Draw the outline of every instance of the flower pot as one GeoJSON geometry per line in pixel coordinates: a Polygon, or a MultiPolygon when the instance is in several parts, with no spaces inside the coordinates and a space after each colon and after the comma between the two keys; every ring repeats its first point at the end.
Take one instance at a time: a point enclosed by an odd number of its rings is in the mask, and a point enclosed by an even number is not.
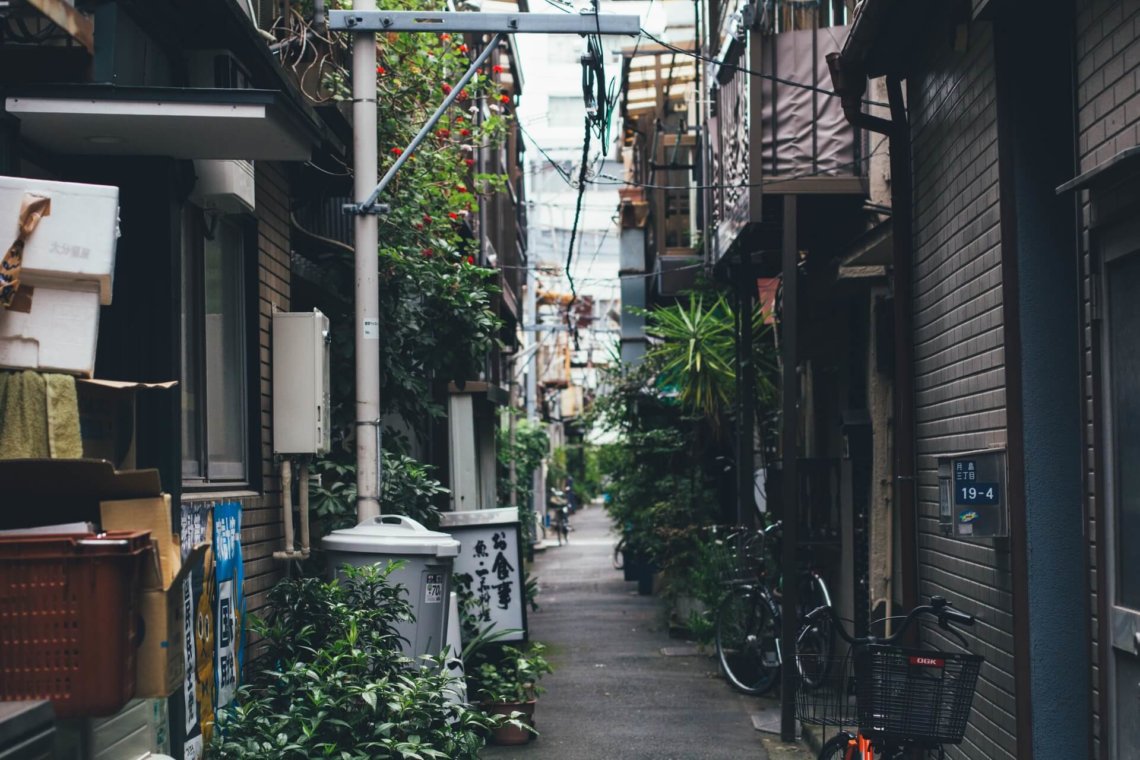
{"type": "Polygon", "coordinates": [[[639,564],[637,580],[638,584],[638,593],[641,595],[653,595],[655,577],[658,571],[656,564],[652,561],[644,561],[639,564]]]}
{"type": "MultiPolygon", "coordinates": [[[[534,712],[537,701],[532,699],[527,702],[519,703],[492,703],[483,706],[484,712],[489,714],[509,716],[515,712],[524,714],[519,718],[519,722],[534,728],[534,712]]],[[[520,745],[529,742],[536,734],[522,728],[507,724],[493,730],[490,741],[497,745],[520,745]]]]}
{"type": "Polygon", "coordinates": [[[629,550],[623,550],[623,576],[625,581],[635,581],[639,578],[640,567],[643,562],[643,560],[639,553],[629,550]]]}

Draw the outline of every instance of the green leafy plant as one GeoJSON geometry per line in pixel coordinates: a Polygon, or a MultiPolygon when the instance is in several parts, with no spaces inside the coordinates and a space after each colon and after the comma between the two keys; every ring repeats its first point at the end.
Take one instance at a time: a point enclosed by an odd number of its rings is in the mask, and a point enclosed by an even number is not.
{"type": "Polygon", "coordinates": [[[545,657],[545,646],[538,642],[531,642],[527,647],[521,648],[504,644],[495,659],[482,662],[474,671],[468,673],[468,688],[476,701],[487,704],[512,704],[523,703],[537,698],[545,690],[538,684],[542,677],[553,672],[552,667],[545,657]]]}
{"type": "MultiPolygon", "coordinates": [[[[383,513],[408,516],[433,530],[439,526],[440,512],[436,502],[438,497],[449,492],[432,476],[433,468],[410,457],[382,450],[381,455],[383,477],[381,485],[381,506],[383,513]]],[[[312,513],[320,519],[325,530],[335,530],[356,524],[356,506],[355,463],[341,462],[346,457],[318,459],[313,466],[322,477],[310,479],[310,506],[312,513]]]]}
{"type": "Polygon", "coordinates": [[[254,631],[265,639],[263,652],[249,682],[241,687],[235,705],[220,711],[209,755],[220,760],[247,760],[269,757],[293,760],[334,757],[349,760],[392,758],[447,758],[474,760],[483,744],[483,736],[501,721],[454,701],[455,685],[442,656],[414,663],[401,653],[395,624],[412,614],[403,589],[388,580],[396,565],[385,568],[345,568],[342,580],[325,583],[312,579],[284,580],[270,591],[270,615],[264,620],[254,619],[254,631]]]}

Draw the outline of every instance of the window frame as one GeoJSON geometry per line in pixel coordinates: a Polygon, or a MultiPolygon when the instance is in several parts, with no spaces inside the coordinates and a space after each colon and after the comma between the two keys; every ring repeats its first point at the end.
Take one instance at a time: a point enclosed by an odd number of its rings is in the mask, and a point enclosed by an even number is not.
{"type": "MultiPolygon", "coordinates": [[[[191,370],[185,363],[195,361],[194,378],[201,399],[193,421],[197,431],[199,475],[187,474],[186,463],[193,460],[184,449],[182,435],[179,439],[182,492],[188,495],[222,491],[243,491],[260,492],[262,487],[261,456],[261,420],[260,387],[262,382],[260,352],[259,238],[257,220],[249,214],[218,214],[186,201],[179,215],[180,230],[179,241],[183,279],[189,273],[193,274],[193,282],[183,282],[179,298],[185,298],[189,291],[198,306],[192,317],[195,322],[186,332],[193,346],[181,349],[182,376],[186,377],[191,370]],[[211,217],[234,226],[241,244],[239,271],[241,275],[239,314],[241,318],[239,332],[242,344],[244,383],[242,398],[243,471],[235,477],[227,473],[215,474],[210,473],[205,312],[205,240],[211,217]],[[193,249],[194,262],[186,262],[188,214],[198,213],[201,225],[202,244],[193,249]]],[[[187,424],[184,411],[181,422],[187,424]]]]}

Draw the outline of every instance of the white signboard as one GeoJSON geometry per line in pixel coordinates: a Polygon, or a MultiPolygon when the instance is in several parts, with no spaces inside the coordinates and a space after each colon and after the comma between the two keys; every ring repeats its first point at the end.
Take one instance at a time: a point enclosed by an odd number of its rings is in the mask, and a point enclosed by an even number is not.
{"type": "Polygon", "coordinates": [[[504,636],[501,641],[526,641],[526,607],[525,590],[522,578],[523,562],[521,551],[518,511],[512,508],[443,513],[440,527],[461,543],[460,552],[454,563],[454,573],[470,575],[475,604],[475,612],[481,628],[491,623],[495,630],[514,629],[518,631],[504,636]]]}

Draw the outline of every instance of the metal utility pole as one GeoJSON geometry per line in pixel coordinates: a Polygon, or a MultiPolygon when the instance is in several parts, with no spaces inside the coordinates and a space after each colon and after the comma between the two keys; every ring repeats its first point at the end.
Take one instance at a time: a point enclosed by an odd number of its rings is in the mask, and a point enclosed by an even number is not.
{"type": "MultiPolygon", "coordinates": [[[[781,322],[782,376],[782,504],[783,540],[781,566],[784,580],[781,609],[781,646],[786,664],[790,663],[794,655],[799,624],[798,603],[799,486],[798,462],[799,392],[797,365],[798,357],[798,281],[797,195],[784,195],[782,257],[783,298],[781,322]]],[[[781,740],[792,743],[796,737],[795,711],[797,679],[796,669],[785,665],[781,672],[781,740]]]]}
{"type": "MultiPolygon", "coordinates": [[[[380,515],[380,368],[378,266],[378,218],[375,213],[356,213],[355,218],[355,275],[356,419],[357,516],[362,521],[380,515]]],[[[372,31],[353,34],[353,48],[354,198],[367,198],[377,184],[377,123],[376,38],[372,31]]],[[[356,0],[355,7],[361,12],[376,9],[375,0],[356,0]]]]}
{"type": "Polygon", "coordinates": [[[344,208],[355,217],[355,302],[357,509],[360,522],[380,514],[380,363],[379,359],[378,214],[388,211],[386,206],[376,202],[388,185],[507,34],[534,33],[593,35],[610,34],[639,35],[641,18],[631,15],[431,12],[427,11],[377,11],[375,0],[356,0],[353,10],[329,12],[329,29],[353,33],[354,198],[363,199],[344,208]],[[376,34],[391,32],[444,33],[483,33],[493,35],[467,71],[377,184],[377,163],[376,34]]]}

